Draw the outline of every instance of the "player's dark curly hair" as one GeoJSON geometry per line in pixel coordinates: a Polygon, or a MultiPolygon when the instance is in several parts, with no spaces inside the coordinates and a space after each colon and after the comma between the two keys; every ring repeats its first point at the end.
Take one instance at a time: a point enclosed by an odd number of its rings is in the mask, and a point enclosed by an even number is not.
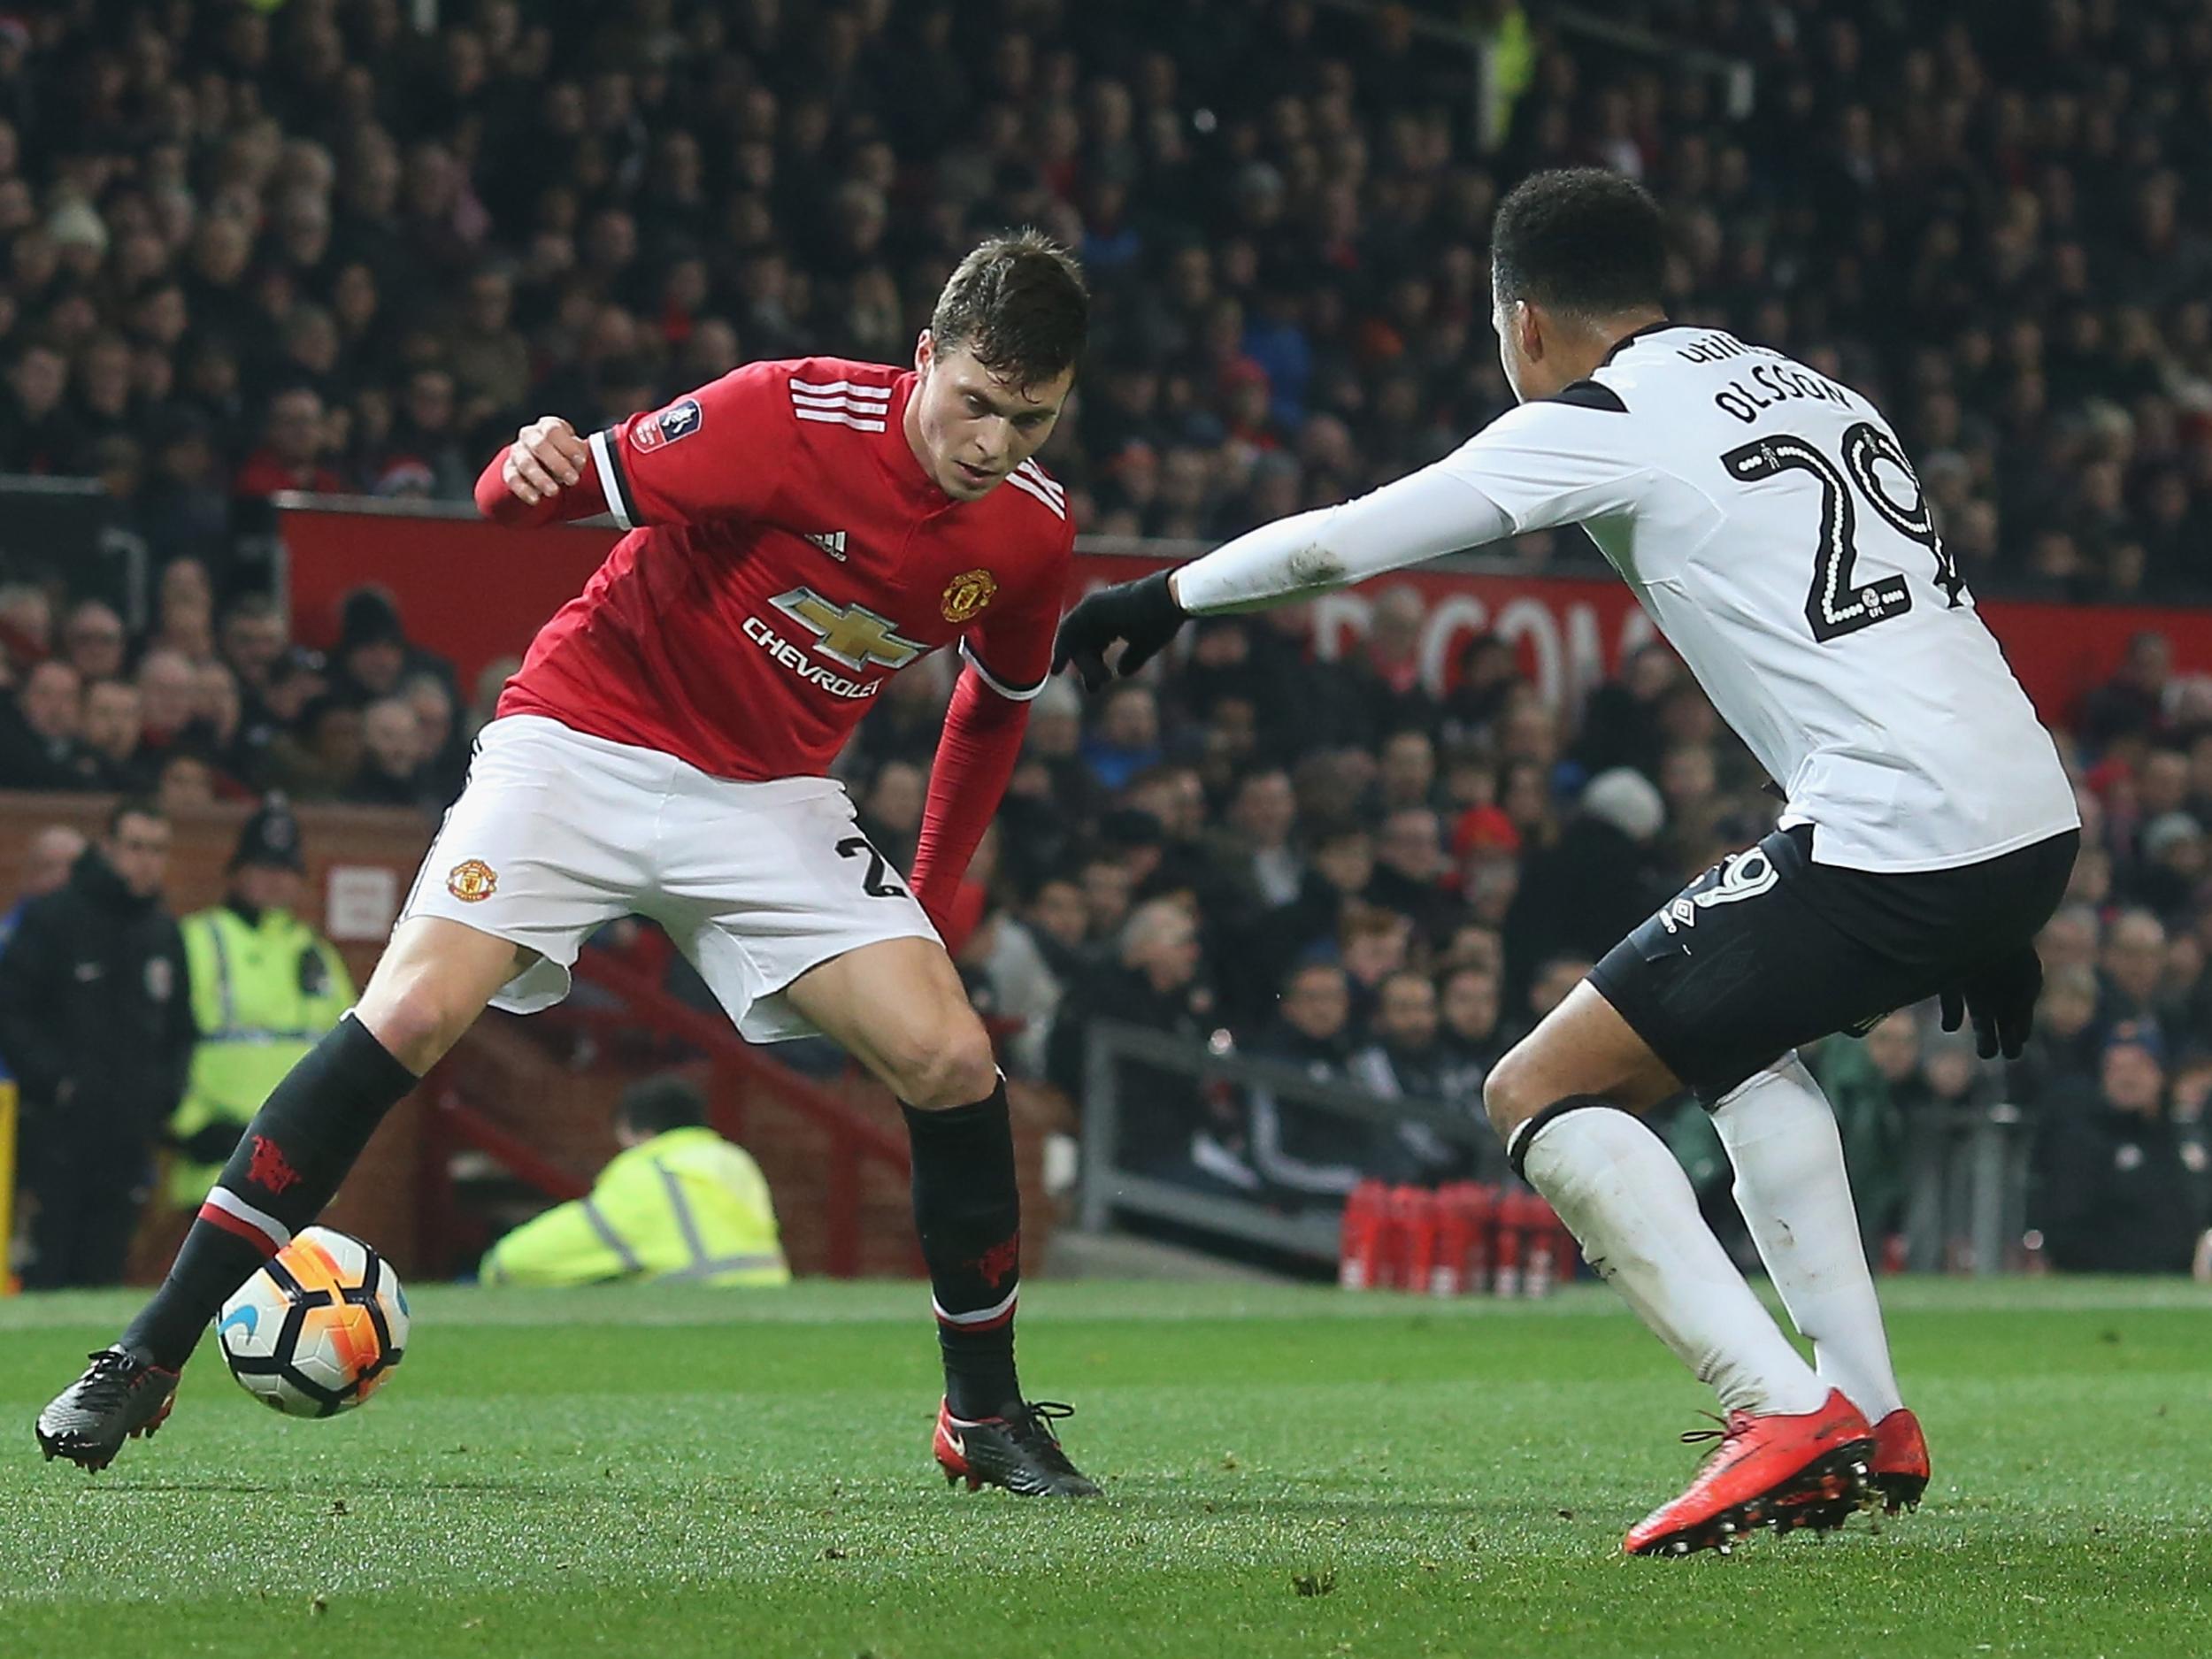
{"type": "Polygon", "coordinates": [[[929,327],[939,351],[964,348],[987,368],[1024,386],[1051,380],[1078,362],[1086,342],[1090,298],[1078,262],[1064,247],[1032,227],[986,240],[964,257],[949,278],[936,303],[929,327]]]}
{"type": "Polygon", "coordinates": [[[1587,318],[1612,317],[1663,304],[1667,249],[1664,215],[1651,196],[1632,180],[1601,168],[1578,168],[1536,173],[1515,188],[1500,204],[1493,232],[1492,257],[1494,290],[1505,301],[1524,301],[1587,318]]]}
{"type": "Polygon", "coordinates": [[[649,1138],[679,1129],[703,1125],[707,1118],[705,1096],[697,1085],[679,1075],[660,1074],[635,1081],[623,1091],[617,1108],[617,1121],[636,1134],[649,1138]]]}

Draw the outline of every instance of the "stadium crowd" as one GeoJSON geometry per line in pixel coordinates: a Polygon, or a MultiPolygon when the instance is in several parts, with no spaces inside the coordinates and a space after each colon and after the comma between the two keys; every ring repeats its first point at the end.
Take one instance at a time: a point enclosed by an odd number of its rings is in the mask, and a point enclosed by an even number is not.
{"type": "MultiPolygon", "coordinates": [[[[1622,11],[1750,66],[1755,96],[1737,104],[1725,73],[1559,35],[1514,0],[1346,11],[1296,0],[842,4],[455,4],[421,35],[397,0],[212,6],[76,2],[0,20],[0,471],[97,476],[160,574],[143,618],[40,546],[0,552],[0,787],[154,790],[169,807],[258,792],[437,809],[453,795],[488,696],[411,644],[388,602],[357,595],[328,658],[296,647],[244,545],[287,488],[465,499],[478,463],[525,418],[557,411],[588,431],[754,358],[816,350],[902,359],[950,265],[981,229],[1033,222],[1082,252],[1098,301],[1082,392],[1047,457],[1089,531],[1203,540],[1356,491],[1441,454],[1509,403],[1487,325],[1486,221],[1501,190],[1533,166],[1595,161],[1641,177],[1677,223],[1676,312],[1787,349],[1865,389],[1896,419],[1944,534],[1976,588],[2084,599],[2212,593],[2212,155],[2205,151],[2212,4],[1956,4],[1938,26],[1874,0],[1653,0],[1622,11]],[[1440,16],[1487,40],[1488,73],[1420,29],[1440,16]]],[[[1088,707],[1061,684],[1036,703],[1028,753],[982,869],[993,894],[962,960],[1011,1022],[1010,1061],[1079,1090],[1087,1018],[1101,1013],[1474,1110],[1484,1069],[1629,923],[1772,816],[1758,777],[1666,652],[1641,652],[1580,709],[1547,707],[1500,642],[1471,644],[1440,697],[1415,672],[1416,599],[1386,594],[1360,652],[1317,663],[1295,611],[1199,629],[1187,658],[1088,707]]],[[[2202,1214],[2211,1041],[2212,701],[2146,639],[2067,736],[2091,833],[2071,901],[2050,929],[2043,1034],[2009,1079],[1914,1024],[1823,1059],[1870,1156],[1890,1156],[1916,1102],[2004,1094],[2048,1116],[2061,1164],[2116,1171],[2047,1229],[2096,1243],[2099,1214],[2202,1214]]],[[[1255,1134],[1242,1107],[1187,1100],[1191,1177],[1327,1197],[1352,1166],[1425,1172],[1435,1148],[1350,1144],[1320,1119],[1255,1134]]],[[[918,672],[894,680],[844,768],[885,850],[909,856],[946,685],[918,672]]],[[[1579,534],[1517,545],[1529,566],[1594,560],[1579,534]]]]}

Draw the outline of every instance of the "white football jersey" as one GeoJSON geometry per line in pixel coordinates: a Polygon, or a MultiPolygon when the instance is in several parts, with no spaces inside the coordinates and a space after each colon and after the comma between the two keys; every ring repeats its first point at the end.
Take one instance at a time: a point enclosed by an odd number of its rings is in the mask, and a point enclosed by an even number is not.
{"type": "Polygon", "coordinates": [[[1628,583],[1726,720],[1786,794],[1786,824],[1811,824],[1816,862],[1892,872],[1940,869],[1987,859],[2078,826],[2074,797],[2055,749],[1934,532],[1918,479],[1885,418],[1860,394],[1788,357],[1716,330],[1663,324],[1624,339],[1590,380],[1508,412],[1437,466],[1495,503],[1516,534],[1578,521],[1628,583]]]}

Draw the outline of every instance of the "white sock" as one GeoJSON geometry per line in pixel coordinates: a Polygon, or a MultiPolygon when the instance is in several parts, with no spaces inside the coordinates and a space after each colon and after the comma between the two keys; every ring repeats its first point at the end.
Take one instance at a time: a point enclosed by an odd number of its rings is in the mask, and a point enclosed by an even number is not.
{"type": "Polygon", "coordinates": [[[1547,1121],[1532,1137],[1521,1131],[1525,1177],[1548,1199],[1583,1247],[1585,1256],[1681,1360],[1717,1391],[1724,1409],[1795,1415],[1816,1410],[1828,1391],[1759,1302],[1701,1216],[1693,1190],[1674,1156],[1648,1128],[1625,1111],[1594,1106],[1570,1110],[1547,1121]]]}
{"type": "Polygon", "coordinates": [[[1876,1293],[1864,1253],[1833,1111],[1794,1051],[1722,1098],[1711,1118],[1736,1171],[1735,1196],[1770,1278],[1801,1333],[1814,1343],[1817,1376],[1843,1392],[1872,1423],[1901,1406],[1876,1293]]]}

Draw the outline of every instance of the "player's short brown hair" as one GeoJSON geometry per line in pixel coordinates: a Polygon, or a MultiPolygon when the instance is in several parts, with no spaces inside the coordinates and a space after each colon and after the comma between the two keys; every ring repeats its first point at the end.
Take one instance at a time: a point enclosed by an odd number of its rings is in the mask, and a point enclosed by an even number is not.
{"type": "Polygon", "coordinates": [[[937,300],[929,327],[938,350],[964,349],[988,369],[1025,387],[1053,380],[1077,363],[1085,346],[1090,300],[1079,264],[1068,250],[1038,230],[1025,228],[984,241],[959,263],[937,300]]]}

